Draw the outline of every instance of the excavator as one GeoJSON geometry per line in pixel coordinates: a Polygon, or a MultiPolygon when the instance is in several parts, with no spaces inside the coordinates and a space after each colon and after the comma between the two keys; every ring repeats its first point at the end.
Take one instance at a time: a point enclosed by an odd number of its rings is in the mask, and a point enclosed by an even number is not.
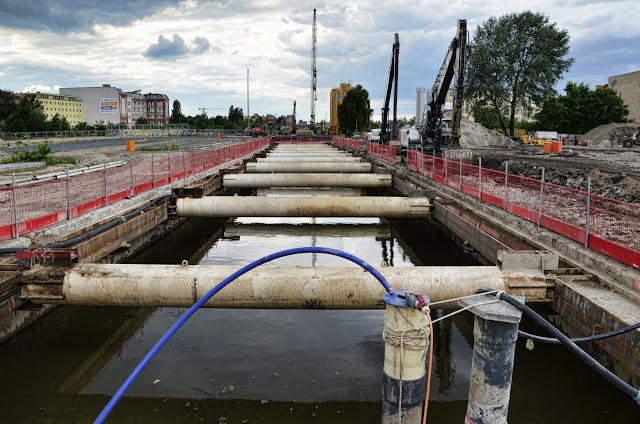
{"type": "Polygon", "coordinates": [[[467,20],[458,20],[456,34],[450,45],[444,61],[426,102],[420,133],[422,146],[430,149],[434,148],[439,150],[448,147],[458,148],[460,139],[460,125],[464,96],[464,84],[467,55],[467,20]],[[454,76],[452,119],[449,127],[445,119],[443,123],[443,115],[446,98],[451,82],[454,76]]]}
{"type": "Polygon", "coordinates": [[[277,122],[277,118],[270,119],[266,118],[261,121],[260,127],[253,128],[252,133],[253,137],[258,137],[268,135],[270,135],[277,122]]]}
{"type": "MultiPolygon", "coordinates": [[[[400,46],[398,33],[395,33],[395,41],[392,47],[392,53],[386,89],[384,104],[382,110],[382,114],[380,134],[380,141],[382,144],[389,145],[391,140],[392,140],[391,144],[396,144],[392,142],[398,140],[397,104],[398,90],[398,63],[400,46]],[[389,116],[390,102],[392,87],[394,92],[393,105],[393,119],[390,131],[389,130],[389,116]]],[[[399,148],[399,140],[397,143],[397,148],[399,148]]]]}

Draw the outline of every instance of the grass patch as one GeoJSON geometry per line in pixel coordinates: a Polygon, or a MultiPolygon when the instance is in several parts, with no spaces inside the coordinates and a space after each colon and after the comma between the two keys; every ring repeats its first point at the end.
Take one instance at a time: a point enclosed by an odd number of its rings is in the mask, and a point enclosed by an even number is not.
{"type": "Polygon", "coordinates": [[[52,151],[48,144],[43,143],[38,145],[37,150],[33,151],[27,151],[13,152],[10,158],[3,160],[2,163],[36,162],[44,162],[48,165],[69,164],[76,164],[76,159],[70,156],[55,157],[50,155],[52,151]]]}
{"type": "Polygon", "coordinates": [[[174,142],[168,144],[164,146],[146,147],[142,147],[137,150],[141,151],[150,152],[158,151],[162,151],[179,150],[179,146],[178,143],[174,142]]]}

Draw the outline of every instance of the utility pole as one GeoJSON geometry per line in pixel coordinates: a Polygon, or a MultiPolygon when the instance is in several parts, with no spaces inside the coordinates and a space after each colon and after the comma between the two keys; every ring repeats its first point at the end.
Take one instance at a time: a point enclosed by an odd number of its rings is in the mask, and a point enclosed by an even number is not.
{"type": "Polygon", "coordinates": [[[317,99],[317,74],[316,65],[317,43],[317,35],[316,12],[316,8],[313,11],[312,40],[312,53],[311,76],[311,105],[310,112],[311,110],[310,123],[310,128],[315,134],[315,102],[317,99]]]}

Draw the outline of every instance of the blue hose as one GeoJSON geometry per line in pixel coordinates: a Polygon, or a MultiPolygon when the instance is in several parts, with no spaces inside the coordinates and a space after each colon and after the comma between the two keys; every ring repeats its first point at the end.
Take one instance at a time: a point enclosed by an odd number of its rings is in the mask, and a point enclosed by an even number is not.
{"type": "Polygon", "coordinates": [[[113,396],[94,422],[94,424],[102,424],[107,417],[138,376],[160,350],[168,341],[189,318],[212,297],[228,284],[247,272],[263,264],[279,258],[291,255],[303,253],[322,253],[342,257],[355,263],[371,273],[381,284],[390,296],[398,296],[384,277],[374,268],[364,261],[351,254],[335,249],[319,247],[301,247],[299,248],[289,249],[277,252],[259,259],[245,266],[222,281],[208,292],[182,315],[176,323],[169,329],[140,362],[113,396]]]}

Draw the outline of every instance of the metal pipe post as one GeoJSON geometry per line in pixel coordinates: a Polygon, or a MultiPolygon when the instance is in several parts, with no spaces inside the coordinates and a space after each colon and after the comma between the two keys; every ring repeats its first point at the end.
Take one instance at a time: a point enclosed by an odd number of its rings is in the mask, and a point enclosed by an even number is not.
{"type": "MultiPolygon", "coordinates": [[[[465,423],[486,424],[506,424],[508,411],[516,345],[518,337],[518,328],[522,312],[516,308],[502,301],[476,306],[470,309],[475,315],[474,326],[474,347],[472,357],[469,396],[465,423]]],[[[496,298],[494,294],[459,300],[458,304],[464,307],[484,303],[496,298]]],[[[517,296],[517,300],[524,303],[524,298],[517,296]]]]}
{"type": "Polygon", "coordinates": [[[444,163],[444,167],[445,175],[444,182],[445,186],[449,184],[447,184],[448,180],[448,161],[447,159],[443,157],[444,163]]]}
{"type": "Polygon", "coordinates": [[[152,182],[152,188],[154,189],[156,188],[155,183],[155,174],[154,165],[154,161],[153,152],[151,155],[151,164],[152,182]]]}
{"type": "Polygon", "coordinates": [[[479,162],[479,199],[482,200],[482,158],[480,157],[478,158],[479,162]]]}
{"type": "Polygon", "coordinates": [[[131,196],[135,196],[135,185],[133,172],[132,155],[131,153],[130,155],[130,194],[131,196]]]}
{"type": "Polygon", "coordinates": [[[107,162],[105,159],[104,163],[103,178],[104,185],[105,201],[105,206],[108,206],[108,195],[107,176],[107,162]]]}
{"type": "Polygon", "coordinates": [[[460,155],[459,160],[459,190],[462,191],[462,158],[460,155]]]}
{"type": "Polygon", "coordinates": [[[426,315],[416,309],[407,307],[405,302],[405,306],[396,306],[386,302],[383,338],[385,345],[382,386],[382,424],[418,424],[422,422],[423,407],[426,391],[426,354],[429,342],[429,329],[426,315]]]}
{"type": "Polygon", "coordinates": [[[169,181],[171,185],[171,189],[173,192],[173,183],[171,167],[170,149],[168,149],[168,165],[169,177],[169,181]]]}
{"type": "Polygon", "coordinates": [[[539,209],[538,226],[540,226],[541,225],[543,209],[544,198],[543,197],[544,193],[545,173],[545,169],[543,166],[542,171],[541,183],[540,194],[540,202],[539,209]]]}
{"type": "Polygon", "coordinates": [[[67,201],[67,220],[71,220],[71,216],[70,195],[70,189],[69,170],[69,166],[67,165],[65,170],[66,176],[66,181],[67,201]]]}
{"type": "Polygon", "coordinates": [[[592,178],[588,177],[587,184],[587,200],[586,215],[585,236],[585,240],[584,244],[585,248],[588,248],[588,242],[590,226],[590,217],[591,183],[591,179],[592,178]]]}
{"type": "Polygon", "coordinates": [[[509,163],[507,160],[505,163],[505,181],[504,200],[504,210],[508,209],[507,208],[508,192],[508,169],[509,163]]]}
{"type": "Polygon", "coordinates": [[[186,176],[187,178],[186,171],[186,153],[187,152],[183,151],[183,187],[185,187],[186,183],[186,176]]]}
{"type": "Polygon", "coordinates": [[[12,192],[13,204],[14,226],[14,232],[15,230],[14,238],[18,238],[19,236],[18,222],[17,205],[17,196],[16,187],[15,176],[15,172],[12,172],[12,192]]]}

